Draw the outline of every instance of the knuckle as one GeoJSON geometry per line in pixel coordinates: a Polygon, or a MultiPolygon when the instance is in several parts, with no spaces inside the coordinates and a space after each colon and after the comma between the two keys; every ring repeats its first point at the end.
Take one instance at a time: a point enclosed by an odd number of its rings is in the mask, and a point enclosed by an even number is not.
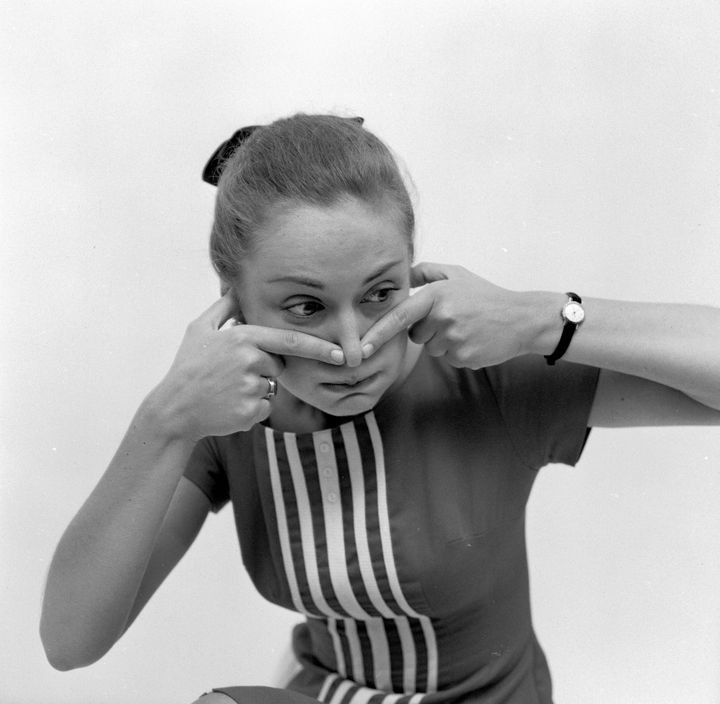
{"type": "Polygon", "coordinates": [[[257,402],[261,399],[253,399],[249,397],[243,397],[236,403],[236,412],[239,417],[243,419],[250,419],[255,416],[257,402]]]}
{"type": "Polygon", "coordinates": [[[433,314],[439,319],[446,320],[454,318],[451,303],[443,297],[438,297],[433,306],[433,314]]]}
{"type": "Polygon", "coordinates": [[[284,330],[283,333],[283,339],[284,343],[288,348],[293,349],[297,348],[300,344],[300,336],[298,332],[294,330],[284,330]]]}
{"type": "Polygon", "coordinates": [[[194,319],[188,323],[186,327],[186,332],[185,330],[187,336],[192,336],[199,332],[201,327],[201,319],[194,319]]]}
{"type": "Polygon", "coordinates": [[[236,346],[235,357],[238,363],[246,367],[252,365],[256,360],[256,349],[246,344],[241,344],[236,346]]]}
{"type": "Polygon", "coordinates": [[[390,314],[390,323],[394,326],[401,328],[406,328],[409,324],[409,317],[408,312],[404,309],[393,310],[390,314]]]}
{"type": "Polygon", "coordinates": [[[461,366],[466,367],[472,366],[474,358],[473,350],[466,346],[460,346],[456,351],[454,356],[461,366]]]}
{"type": "Polygon", "coordinates": [[[469,355],[464,351],[458,351],[454,356],[457,362],[462,366],[468,366],[469,359],[469,355]]]}
{"type": "Polygon", "coordinates": [[[244,326],[237,326],[232,328],[232,338],[236,344],[247,344],[249,334],[244,326]]]}
{"type": "Polygon", "coordinates": [[[448,343],[454,346],[460,345],[464,340],[464,336],[461,331],[454,327],[449,327],[445,332],[445,337],[448,343]]]}

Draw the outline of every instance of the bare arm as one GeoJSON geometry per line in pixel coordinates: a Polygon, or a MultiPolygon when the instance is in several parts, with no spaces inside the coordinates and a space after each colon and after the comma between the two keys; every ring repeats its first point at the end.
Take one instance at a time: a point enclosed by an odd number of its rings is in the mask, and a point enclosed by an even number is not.
{"type": "MultiPolygon", "coordinates": [[[[595,425],[611,426],[630,425],[703,424],[720,423],[720,308],[696,305],[638,303],[587,298],[583,303],[587,313],[587,320],[578,330],[564,359],[603,368],[591,419],[595,425]]],[[[559,333],[557,311],[565,299],[563,295],[543,294],[547,300],[548,321],[534,342],[534,351],[545,354],[556,344],[559,333]]]]}
{"type": "Polygon", "coordinates": [[[270,403],[265,397],[268,376],[279,377],[283,370],[282,354],[294,354],[337,364],[337,345],[301,333],[242,325],[223,328],[234,312],[234,300],[227,294],[191,324],[169,373],[142,403],[110,465],[61,538],[49,569],[41,619],[41,636],[49,660],[58,670],[84,666],[98,660],[119,638],[195,538],[208,512],[208,499],[182,476],[195,444],[203,437],[225,435],[247,429],[270,414],[270,403]]]}
{"type": "Polygon", "coordinates": [[[209,498],[194,484],[183,476],[179,483],[164,519],[150,559],[126,622],[125,631],[131,625],[154,593],[184,555],[199,533],[211,508],[209,498]]]}
{"type": "MultiPolygon", "coordinates": [[[[41,635],[48,659],[55,668],[65,670],[90,664],[105,654],[126,629],[140,588],[185,465],[194,444],[182,439],[162,439],[151,419],[154,411],[145,404],[137,413],[114,458],[98,484],[62,536],[50,567],[45,591],[41,621],[41,635]]],[[[155,553],[155,562],[169,564],[162,548],[155,553]]],[[[201,524],[203,517],[199,511],[195,516],[187,516],[196,524],[201,524]]]]}
{"type": "MultiPolygon", "coordinates": [[[[603,370],[591,420],[598,425],[713,424],[720,422],[720,309],[707,306],[634,303],[585,298],[586,320],[578,330],[563,359],[598,367],[603,370]]],[[[372,327],[362,341],[365,357],[401,331],[408,330],[411,339],[424,345],[428,354],[446,357],[454,366],[476,368],[495,365],[521,354],[550,354],[559,340],[562,324],[559,313],[567,297],[561,293],[508,291],[481,278],[461,267],[437,264],[421,264],[413,268],[413,284],[418,287],[417,293],[399,304],[372,327]]]]}

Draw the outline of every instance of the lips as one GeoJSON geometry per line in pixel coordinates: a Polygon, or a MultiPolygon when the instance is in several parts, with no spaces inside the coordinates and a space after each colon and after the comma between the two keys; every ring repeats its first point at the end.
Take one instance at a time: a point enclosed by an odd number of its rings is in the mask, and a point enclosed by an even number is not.
{"type": "Polygon", "coordinates": [[[331,382],[323,382],[321,386],[337,389],[352,389],[363,386],[374,380],[378,373],[376,373],[362,377],[355,375],[347,377],[331,382]]]}

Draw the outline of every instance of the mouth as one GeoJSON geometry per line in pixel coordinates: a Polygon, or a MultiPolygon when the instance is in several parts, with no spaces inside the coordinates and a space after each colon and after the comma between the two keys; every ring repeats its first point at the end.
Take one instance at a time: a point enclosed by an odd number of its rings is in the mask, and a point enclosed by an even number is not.
{"type": "Polygon", "coordinates": [[[379,372],[365,377],[360,377],[356,375],[341,380],[337,382],[326,382],[320,383],[322,387],[332,391],[353,391],[358,392],[370,386],[379,374],[379,372]]]}

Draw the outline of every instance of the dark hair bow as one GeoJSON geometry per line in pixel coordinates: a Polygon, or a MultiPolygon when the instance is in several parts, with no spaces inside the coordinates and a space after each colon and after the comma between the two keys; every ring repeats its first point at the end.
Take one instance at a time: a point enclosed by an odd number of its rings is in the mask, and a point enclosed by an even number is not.
{"type": "MultiPolygon", "coordinates": [[[[243,127],[236,131],[230,138],[219,145],[210,158],[204,168],[202,174],[203,180],[213,186],[217,186],[225,162],[235,151],[255,130],[262,126],[255,125],[243,127]]],[[[354,117],[350,118],[344,118],[358,123],[362,125],[365,119],[361,117],[354,117]]]]}
{"type": "Polygon", "coordinates": [[[247,126],[239,129],[227,140],[220,144],[214,152],[203,169],[202,176],[204,181],[214,186],[217,186],[222,170],[224,163],[234,152],[259,126],[247,126]]]}

